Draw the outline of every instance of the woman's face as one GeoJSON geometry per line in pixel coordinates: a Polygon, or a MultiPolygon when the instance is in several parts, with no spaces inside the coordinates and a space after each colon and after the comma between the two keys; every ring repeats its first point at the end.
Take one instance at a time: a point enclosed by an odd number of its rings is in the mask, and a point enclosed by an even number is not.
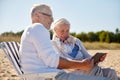
{"type": "Polygon", "coordinates": [[[60,40],[64,41],[65,40],[69,37],[69,33],[70,25],[66,24],[59,24],[61,25],[57,25],[54,30],[55,30],[56,35],[59,39],[60,37],[60,40]]]}

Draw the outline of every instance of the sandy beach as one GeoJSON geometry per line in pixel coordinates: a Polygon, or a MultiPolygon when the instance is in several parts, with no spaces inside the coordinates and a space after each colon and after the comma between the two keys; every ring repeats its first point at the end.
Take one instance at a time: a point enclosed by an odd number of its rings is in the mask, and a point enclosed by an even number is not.
{"type": "MultiPolygon", "coordinates": [[[[88,52],[92,55],[93,55],[97,52],[107,52],[108,54],[104,62],[100,63],[100,66],[106,68],[108,67],[113,68],[115,69],[118,75],[120,75],[120,50],[88,50],[88,52]]],[[[1,49],[0,50],[0,80],[22,80],[17,74],[17,73],[7,58],[1,49]]]]}

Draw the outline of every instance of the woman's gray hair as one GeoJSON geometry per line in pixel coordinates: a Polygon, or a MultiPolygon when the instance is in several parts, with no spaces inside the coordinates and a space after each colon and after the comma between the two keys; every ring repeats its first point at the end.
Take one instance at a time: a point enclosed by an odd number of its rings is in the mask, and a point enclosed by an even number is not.
{"type": "Polygon", "coordinates": [[[61,18],[53,22],[52,27],[53,25],[53,29],[54,28],[61,24],[65,24],[70,25],[70,23],[67,19],[63,18],[61,18]]]}
{"type": "Polygon", "coordinates": [[[53,22],[52,27],[53,27],[53,31],[54,35],[56,35],[55,28],[57,28],[59,25],[64,24],[69,25],[70,27],[70,23],[67,19],[63,18],[61,18],[53,22]]]}
{"type": "Polygon", "coordinates": [[[31,9],[31,13],[30,11],[32,17],[36,12],[45,12],[49,10],[51,10],[50,6],[49,6],[45,4],[34,4],[32,8],[31,9]]]}

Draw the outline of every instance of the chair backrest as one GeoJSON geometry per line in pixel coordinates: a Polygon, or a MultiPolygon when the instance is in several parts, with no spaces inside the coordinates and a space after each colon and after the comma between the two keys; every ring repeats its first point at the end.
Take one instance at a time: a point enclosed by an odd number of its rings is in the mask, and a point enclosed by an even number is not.
{"type": "Polygon", "coordinates": [[[21,76],[23,80],[36,80],[37,77],[38,78],[40,79],[38,80],[44,80],[46,78],[52,78],[54,80],[54,77],[57,75],[58,71],[56,71],[52,72],[54,71],[50,72],[50,71],[45,73],[41,72],[42,73],[27,74],[24,74],[22,70],[21,69],[19,55],[19,50],[20,44],[17,42],[13,42],[15,41],[11,42],[2,42],[1,41],[0,46],[8,58],[11,63],[12,63],[18,74],[19,75],[21,76]],[[36,78],[34,79],[32,79],[32,78],[36,78]]]}
{"type": "Polygon", "coordinates": [[[20,62],[19,59],[19,50],[20,44],[17,42],[1,42],[0,45],[2,49],[8,58],[11,63],[12,63],[16,70],[19,75],[22,75],[23,74],[23,70],[22,72],[21,67],[19,63],[20,62]]]}

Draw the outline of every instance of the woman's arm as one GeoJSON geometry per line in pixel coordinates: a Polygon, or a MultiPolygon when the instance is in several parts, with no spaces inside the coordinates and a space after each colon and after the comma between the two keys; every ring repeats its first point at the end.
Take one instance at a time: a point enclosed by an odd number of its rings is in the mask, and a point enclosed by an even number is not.
{"type": "Polygon", "coordinates": [[[84,58],[91,58],[91,56],[87,51],[83,44],[82,43],[78,38],[76,41],[76,43],[80,46],[81,50],[82,54],[83,54],[84,58]]]}

